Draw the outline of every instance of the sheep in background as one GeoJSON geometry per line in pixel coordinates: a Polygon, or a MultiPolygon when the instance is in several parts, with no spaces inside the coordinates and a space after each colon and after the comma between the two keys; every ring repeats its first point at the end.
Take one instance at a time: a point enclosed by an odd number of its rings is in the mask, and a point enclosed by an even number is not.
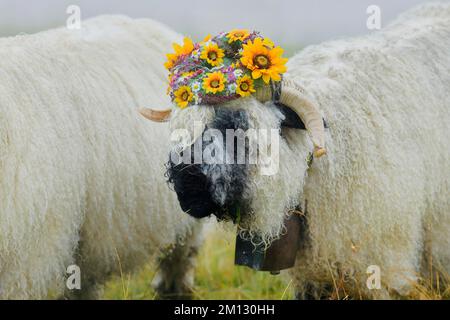
{"type": "MultiPolygon", "coordinates": [[[[303,230],[305,241],[299,249],[296,266],[290,271],[299,298],[313,298],[328,297],[336,291],[342,298],[344,293],[354,297],[390,298],[407,294],[420,277],[428,278],[430,261],[450,273],[450,200],[449,195],[450,137],[450,4],[433,4],[419,7],[405,14],[384,30],[359,38],[328,42],[307,48],[290,60],[279,100],[292,109],[302,120],[308,131],[285,127],[289,113],[269,103],[260,103],[270,99],[270,91],[257,91],[257,98],[238,99],[216,107],[199,105],[183,109],[175,109],[170,119],[173,129],[186,128],[192,140],[181,140],[182,145],[203,138],[193,134],[193,120],[201,121],[204,127],[219,129],[281,129],[278,174],[265,176],[260,173],[262,165],[213,165],[205,163],[189,165],[189,170],[184,170],[186,165],[172,165],[170,176],[183,209],[197,218],[211,214],[240,220],[240,226],[267,244],[281,235],[284,229],[284,220],[289,211],[300,205],[305,210],[306,224],[303,230]],[[377,265],[381,270],[381,289],[370,291],[366,285],[368,266],[377,265]],[[319,157],[326,149],[328,155],[314,160],[309,169],[307,158],[312,150],[319,157]],[[243,209],[238,217],[232,210],[238,205],[243,209]],[[201,183],[193,185],[194,174],[201,183]],[[322,115],[330,127],[325,130],[322,115]]],[[[250,144],[259,145],[250,135],[250,144]]]]}
{"type": "Polygon", "coordinates": [[[161,294],[183,295],[192,283],[192,269],[196,249],[199,243],[200,225],[180,211],[174,192],[170,192],[163,175],[169,129],[165,126],[147,124],[135,110],[145,102],[168,103],[165,93],[166,79],[163,62],[172,42],[179,40],[179,36],[164,26],[151,20],[134,20],[119,16],[103,16],[84,22],[81,30],[56,29],[36,34],[0,39],[0,197],[0,298],[46,298],[48,293],[63,295],[66,282],[66,268],[74,263],[81,268],[81,291],[73,290],[66,293],[72,297],[92,298],[98,295],[98,287],[110,274],[129,271],[146,263],[151,256],[158,255],[161,249],[174,248],[161,263],[165,268],[158,279],[157,288],[161,294]],[[168,261],[178,261],[167,270],[168,261]]]}

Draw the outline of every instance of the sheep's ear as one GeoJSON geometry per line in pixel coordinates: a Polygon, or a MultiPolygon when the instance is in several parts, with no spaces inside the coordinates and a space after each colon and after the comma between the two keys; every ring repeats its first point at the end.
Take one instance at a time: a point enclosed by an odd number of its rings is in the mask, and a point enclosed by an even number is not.
{"type": "Polygon", "coordinates": [[[281,122],[281,127],[292,128],[297,129],[306,130],[304,123],[295,111],[294,111],[283,104],[279,103],[275,104],[275,105],[284,116],[284,118],[281,122]]]}
{"type": "Polygon", "coordinates": [[[325,138],[324,135],[325,127],[322,116],[319,111],[304,95],[304,90],[293,81],[284,80],[283,87],[280,92],[279,101],[294,111],[302,120],[304,125],[309,133],[313,143],[314,147],[313,155],[317,158],[322,156],[327,153],[324,146],[325,142],[325,138]]]}
{"type": "MultiPolygon", "coordinates": [[[[275,105],[284,116],[285,118],[281,121],[281,125],[282,127],[306,130],[306,127],[303,121],[296,112],[291,109],[283,104],[279,103],[275,104],[275,105]]],[[[328,124],[326,123],[325,119],[323,120],[324,124],[324,128],[329,128],[328,124]]]]}
{"type": "Polygon", "coordinates": [[[255,95],[256,99],[263,103],[264,103],[272,99],[277,104],[282,104],[296,114],[295,116],[290,112],[285,110],[285,112],[282,111],[286,118],[281,124],[282,126],[294,128],[305,129],[308,131],[313,143],[314,147],[313,153],[316,158],[326,154],[324,133],[325,125],[319,111],[304,95],[304,89],[291,80],[283,79],[280,85],[276,86],[274,85],[270,88],[266,86],[257,90],[255,95]]]}
{"type": "Polygon", "coordinates": [[[169,121],[172,110],[171,109],[161,110],[155,110],[147,108],[144,108],[139,110],[140,114],[146,118],[152,121],[157,122],[165,122],[169,121]]]}

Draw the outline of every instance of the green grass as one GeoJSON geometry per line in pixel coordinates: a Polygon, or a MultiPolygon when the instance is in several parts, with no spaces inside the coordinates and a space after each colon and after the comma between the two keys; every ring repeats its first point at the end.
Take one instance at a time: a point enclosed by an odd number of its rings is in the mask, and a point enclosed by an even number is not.
{"type": "MultiPolygon", "coordinates": [[[[234,266],[234,253],[235,235],[231,232],[218,228],[214,228],[205,241],[199,254],[194,290],[194,299],[255,299],[260,300],[271,299],[276,300],[293,298],[294,292],[288,277],[281,275],[273,276],[266,272],[257,272],[245,267],[234,266]]],[[[133,274],[123,274],[113,279],[106,284],[104,299],[155,299],[156,295],[150,285],[157,269],[154,265],[148,264],[140,272],[133,274]]],[[[433,300],[450,299],[450,276],[442,272],[436,272],[439,268],[433,265],[433,272],[426,279],[422,279],[414,285],[414,289],[406,299],[433,300]]],[[[337,296],[330,296],[330,299],[337,299],[337,296]]],[[[346,299],[345,294],[338,299],[346,299]]],[[[335,288],[340,291],[340,288],[335,288]]]]}
{"type": "MultiPolygon", "coordinates": [[[[293,299],[293,291],[288,279],[281,275],[271,275],[266,272],[257,272],[245,267],[234,266],[234,235],[230,232],[215,230],[207,238],[199,254],[198,263],[196,270],[196,283],[194,289],[194,299],[293,299]]],[[[156,270],[155,265],[149,264],[136,274],[124,274],[111,280],[105,287],[104,299],[155,299],[156,295],[150,285],[156,270]]]]}

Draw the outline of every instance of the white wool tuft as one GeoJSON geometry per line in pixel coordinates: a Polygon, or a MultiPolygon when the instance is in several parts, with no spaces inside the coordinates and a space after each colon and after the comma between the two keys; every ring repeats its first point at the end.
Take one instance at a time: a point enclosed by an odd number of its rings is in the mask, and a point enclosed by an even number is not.
{"type": "MultiPolygon", "coordinates": [[[[329,125],[326,143],[328,155],[316,160],[306,179],[303,196],[307,201],[307,214],[309,242],[298,258],[297,265],[291,272],[300,295],[308,286],[333,285],[333,280],[346,278],[347,293],[355,296],[392,297],[393,292],[407,294],[419,276],[429,279],[428,260],[450,273],[450,197],[450,145],[449,141],[450,131],[450,4],[432,4],[419,7],[403,15],[391,25],[381,31],[361,38],[334,41],[306,48],[288,63],[289,76],[303,86],[314,99],[329,125]],[[368,290],[366,286],[366,270],[371,264],[381,267],[382,290],[368,290]]],[[[288,174],[285,179],[295,183],[288,174]]]]}
{"type": "Polygon", "coordinates": [[[160,248],[174,243],[178,237],[189,231],[193,221],[179,209],[175,193],[170,191],[164,177],[164,162],[167,161],[169,132],[168,125],[150,123],[140,116],[137,110],[145,106],[155,107],[167,105],[169,101],[165,94],[166,78],[163,62],[172,42],[180,40],[180,36],[160,24],[150,20],[134,20],[120,16],[104,16],[83,22],[81,30],[58,29],[36,34],[0,39],[0,215],[0,298],[43,298],[50,292],[61,294],[65,285],[66,267],[74,263],[81,264],[82,276],[99,281],[109,273],[132,268],[145,261],[160,248]]]}
{"type": "Polygon", "coordinates": [[[176,151],[181,152],[194,143],[202,134],[207,124],[211,122],[215,114],[214,108],[210,106],[202,106],[196,105],[183,109],[177,108],[173,109],[172,115],[170,121],[170,128],[172,133],[171,140],[171,146],[175,152],[176,151]]]}

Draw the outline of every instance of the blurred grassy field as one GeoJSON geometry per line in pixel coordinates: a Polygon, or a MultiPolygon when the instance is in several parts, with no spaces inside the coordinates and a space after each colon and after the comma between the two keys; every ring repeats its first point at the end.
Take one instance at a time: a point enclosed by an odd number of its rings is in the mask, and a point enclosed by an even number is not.
{"type": "MultiPolygon", "coordinates": [[[[272,299],[276,300],[293,298],[293,290],[287,278],[282,275],[271,275],[266,272],[257,272],[245,267],[234,266],[234,253],[235,235],[222,229],[216,229],[208,235],[200,252],[196,274],[194,293],[194,299],[272,299]]],[[[134,275],[126,274],[115,278],[106,285],[104,299],[156,299],[155,293],[150,285],[155,273],[155,266],[150,264],[134,275]]]]}
{"type": "MultiPolygon", "coordinates": [[[[257,272],[245,267],[238,267],[234,265],[234,252],[235,236],[232,232],[214,227],[207,237],[199,254],[194,291],[194,299],[219,299],[227,300],[231,299],[244,300],[248,299],[265,300],[289,300],[294,298],[294,292],[288,277],[283,275],[273,276],[266,272],[257,272]]],[[[104,299],[156,299],[156,295],[150,285],[155,274],[156,266],[149,264],[136,274],[124,274],[109,281],[105,288],[104,299]]],[[[450,299],[450,276],[443,277],[434,271],[428,279],[423,279],[416,285],[414,291],[405,299],[433,300],[450,299]]],[[[349,297],[340,296],[341,300],[349,297]]],[[[337,299],[332,295],[329,299],[337,299]]]]}

